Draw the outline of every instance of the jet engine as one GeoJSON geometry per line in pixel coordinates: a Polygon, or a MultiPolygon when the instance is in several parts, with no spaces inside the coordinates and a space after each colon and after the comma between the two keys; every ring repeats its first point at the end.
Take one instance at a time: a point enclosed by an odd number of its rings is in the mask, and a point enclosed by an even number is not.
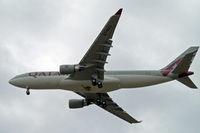
{"type": "Polygon", "coordinates": [[[69,74],[73,73],[77,71],[80,71],[84,69],[84,67],[79,65],[60,65],[60,74],[69,74]]]}
{"type": "Polygon", "coordinates": [[[86,100],[84,99],[70,99],[69,102],[69,108],[73,109],[80,108],[81,108],[88,105],[86,100]]]}

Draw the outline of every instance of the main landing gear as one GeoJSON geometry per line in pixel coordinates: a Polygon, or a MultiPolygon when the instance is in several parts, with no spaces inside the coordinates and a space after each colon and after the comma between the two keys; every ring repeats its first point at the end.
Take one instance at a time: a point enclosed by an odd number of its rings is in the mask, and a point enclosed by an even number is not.
{"type": "Polygon", "coordinates": [[[102,88],[103,87],[102,82],[97,80],[98,79],[92,79],[92,85],[95,86],[96,86],[97,84],[98,88],[102,88]]]}
{"type": "Polygon", "coordinates": [[[101,99],[101,95],[99,98],[95,99],[84,99],[86,100],[86,104],[87,106],[91,104],[95,104],[103,108],[106,108],[107,107],[107,103],[105,99],[101,99]]]}
{"type": "Polygon", "coordinates": [[[100,100],[102,99],[97,99],[96,102],[97,105],[102,107],[105,108],[107,106],[106,101],[100,100]]]}
{"type": "Polygon", "coordinates": [[[30,95],[30,87],[26,87],[26,94],[29,95],[30,95]]]}

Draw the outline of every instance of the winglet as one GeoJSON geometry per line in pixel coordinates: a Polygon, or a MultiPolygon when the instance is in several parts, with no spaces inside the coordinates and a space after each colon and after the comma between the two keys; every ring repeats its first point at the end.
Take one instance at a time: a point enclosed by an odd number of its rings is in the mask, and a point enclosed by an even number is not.
{"type": "Polygon", "coordinates": [[[121,8],[114,14],[117,15],[121,15],[123,8],[121,8]]]}

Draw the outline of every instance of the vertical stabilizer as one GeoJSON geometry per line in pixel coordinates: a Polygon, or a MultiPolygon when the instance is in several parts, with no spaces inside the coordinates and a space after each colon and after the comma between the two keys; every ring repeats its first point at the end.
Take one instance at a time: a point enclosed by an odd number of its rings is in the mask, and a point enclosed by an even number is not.
{"type": "Polygon", "coordinates": [[[197,52],[199,47],[190,47],[173,61],[165,67],[161,69],[161,71],[164,77],[165,76],[166,76],[171,72],[175,74],[180,74],[186,72],[188,72],[188,70],[197,52]]]}
{"type": "Polygon", "coordinates": [[[161,69],[161,74],[162,72],[163,76],[167,76],[170,73],[177,74],[178,76],[176,80],[191,88],[197,88],[196,86],[188,76],[192,75],[194,73],[189,71],[188,71],[193,60],[197,52],[199,47],[190,47],[173,61],[165,67],[161,69]]]}

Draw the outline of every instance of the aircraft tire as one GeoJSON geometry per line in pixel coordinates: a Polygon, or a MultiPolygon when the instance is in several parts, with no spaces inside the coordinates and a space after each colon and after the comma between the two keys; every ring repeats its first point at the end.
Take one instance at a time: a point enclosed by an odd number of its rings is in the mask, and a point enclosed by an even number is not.
{"type": "Polygon", "coordinates": [[[26,93],[28,95],[30,95],[30,91],[27,90],[26,93]]]}
{"type": "Polygon", "coordinates": [[[98,88],[102,88],[103,87],[102,82],[98,82],[98,88]]]}
{"type": "Polygon", "coordinates": [[[96,79],[92,79],[92,85],[95,86],[98,84],[96,79]]]}

